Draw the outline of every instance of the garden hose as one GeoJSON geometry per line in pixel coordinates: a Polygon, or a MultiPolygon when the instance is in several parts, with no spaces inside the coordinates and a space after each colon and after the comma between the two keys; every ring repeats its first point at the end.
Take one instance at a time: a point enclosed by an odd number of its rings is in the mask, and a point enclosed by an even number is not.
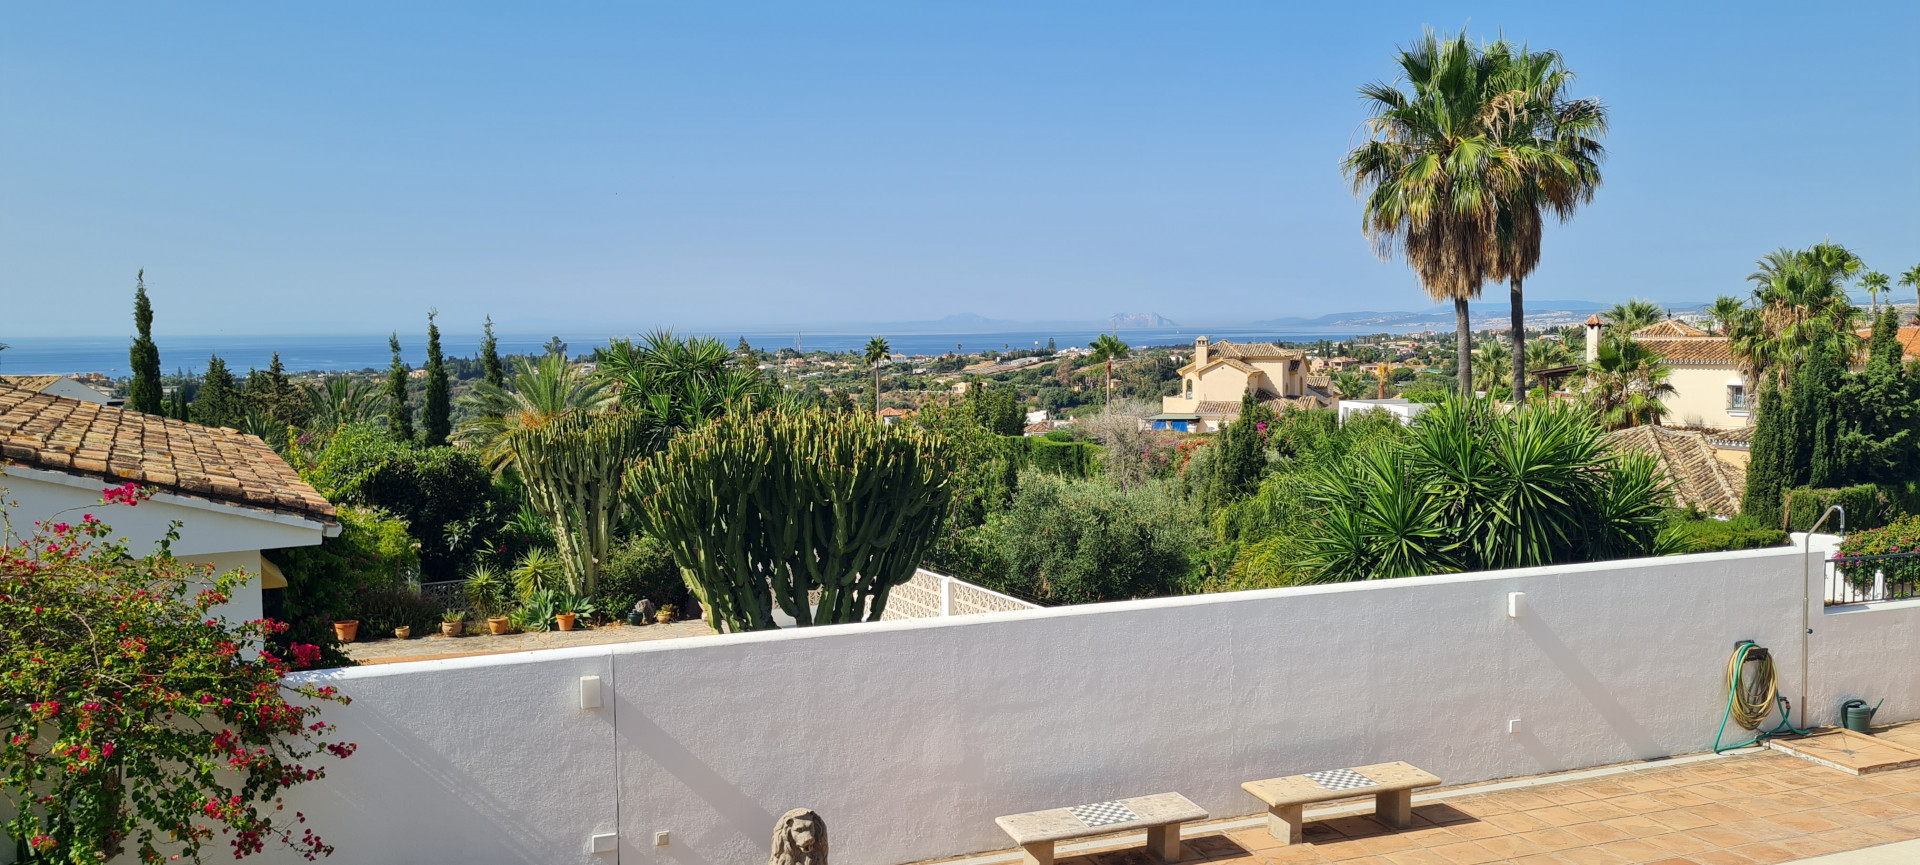
{"type": "Polygon", "coordinates": [[[1727,709],[1715,738],[1714,752],[1718,753],[1757,744],[1772,736],[1790,732],[1804,735],[1807,731],[1792,726],[1790,722],[1791,702],[1779,695],[1777,675],[1770,652],[1750,641],[1740,641],[1729,660],[1726,676],[1728,696],[1727,709]],[[1729,719],[1735,722],[1743,729],[1757,732],[1754,738],[1740,744],[1721,745],[1729,719]],[[1782,721],[1771,730],[1759,731],[1760,726],[1777,703],[1782,721]],[[1753,678],[1748,680],[1744,666],[1750,659],[1755,664],[1753,678]]]}

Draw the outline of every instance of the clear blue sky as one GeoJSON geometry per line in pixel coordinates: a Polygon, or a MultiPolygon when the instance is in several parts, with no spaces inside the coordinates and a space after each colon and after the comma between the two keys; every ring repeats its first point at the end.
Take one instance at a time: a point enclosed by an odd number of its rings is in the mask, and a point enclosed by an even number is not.
{"type": "Polygon", "coordinates": [[[429,306],[450,330],[472,332],[485,312],[512,331],[576,325],[782,327],[812,322],[920,319],[967,311],[1005,319],[1098,318],[1115,311],[1155,311],[1186,323],[1428,306],[1405,266],[1372,258],[1337,163],[1363,117],[1355,86],[1391,74],[1390,53],[1429,25],[1560,49],[1581,77],[1575,93],[1604,98],[1614,117],[1604,189],[1572,225],[1552,231],[1529,295],[1545,299],[1700,299],[1735,291],[1762,252],[1832,237],[1892,274],[1920,261],[1920,3],[1405,4],[906,2],[866,3],[443,4],[389,3],[8,4],[0,8],[0,336],[128,333],[133,272],[146,267],[163,334],[413,331],[429,306]]]}

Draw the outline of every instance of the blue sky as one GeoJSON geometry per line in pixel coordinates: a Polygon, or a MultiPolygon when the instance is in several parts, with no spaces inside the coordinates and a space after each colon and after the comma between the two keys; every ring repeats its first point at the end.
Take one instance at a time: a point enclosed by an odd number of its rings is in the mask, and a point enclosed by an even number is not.
{"type": "Polygon", "coordinates": [[[1529,297],[1610,301],[1636,296],[1682,301],[1738,291],[1759,254],[1833,237],[1892,274],[1920,260],[1920,3],[1670,4],[890,3],[421,4],[8,4],[0,9],[0,337],[127,333],[133,272],[146,267],[162,334],[414,331],[429,306],[450,330],[473,331],[484,313],[514,331],[566,326],[759,328],[977,313],[1000,319],[1100,318],[1113,311],[1154,311],[1190,324],[1428,305],[1404,264],[1376,262],[1358,230],[1358,208],[1336,168],[1363,118],[1355,86],[1391,74],[1390,53],[1429,25],[1560,49],[1581,77],[1575,93],[1604,98],[1614,117],[1604,189],[1574,223],[1552,231],[1529,297]]]}

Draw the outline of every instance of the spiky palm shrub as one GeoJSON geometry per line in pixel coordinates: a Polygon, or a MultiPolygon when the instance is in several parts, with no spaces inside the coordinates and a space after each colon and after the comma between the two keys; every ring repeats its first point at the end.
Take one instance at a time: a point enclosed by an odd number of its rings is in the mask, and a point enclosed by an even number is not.
{"type": "Polygon", "coordinates": [[[1587,561],[1663,552],[1658,535],[1669,490],[1649,455],[1608,453],[1603,428],[1582,408],[1558,404],[1540,404],[1503,412],[1489,399],[1455,397],[1425,412],[1403,440],[1389,440],[1317,473],[1307,495],[1318,511],[1307,527],[1302,568],[1319,580],[1340,581],[1587,561]]]}
{"type": "Polygon", "coordinates": [[[509,438],[515,464],[526,485],[528,497],[553,526],[557,553],[565,574],[569,594],[591,594],[596,588],[599,567],[606,557],[611,538],[620,521],[624,504],[621,492],[630,463],[657,445],[657,427],[646,419],[630,413],[618,412],[606,415],[566,417],[542,427],[523,430],[509,438]]]}
{"type": "Polygon", "coordinates": [[[716,630],[741,631],[775,628],[774,605],[802,626],[880,619],[891,588],[909,579],[936,538],[935,528],[950,499],[952,467],[942,438],[909,425],[887,427],[863,414],[837,414],[815,409],[777,408],[755,412],[740,406],[718,420],[679,435],[663,451],[629,471],[628,498],[654,536],[666,543],[716,630]],[[809,592],[821,591],[817,612],[809,607],[809,592]]]}
{"type": "Polygon", "coordinates": [[[486,382],[477,383],[469,402],[476,415],[461,428],[461,440],[477,449],[491,468],[499,472],[514,464],[513,439],[524,431],[538,429],[566,417],[596,413],[612,402],[604,382],[580,375],[562,355],[548,354],[535,361],[522,357],[514,358],[515,373],[504,387],[486,382]]]}

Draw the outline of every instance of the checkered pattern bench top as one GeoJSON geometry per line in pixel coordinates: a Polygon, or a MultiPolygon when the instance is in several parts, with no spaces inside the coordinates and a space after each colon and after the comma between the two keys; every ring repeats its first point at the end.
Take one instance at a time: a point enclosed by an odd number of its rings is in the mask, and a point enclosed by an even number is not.
{"type": "Polygon", "coordinates": [[[1178,793],[1165,793],[998,817],[995,821],[1018,845],[1080,838],[1154,826],[1205,820],[1209,813],[1178,793]]]}
{"type": "Polygon", "coordinates": [[[1328,801],[1356,796],[1440,785],[1441,778],[1403,762],[1395,762],[1358,767],[1330,770],[1243,783],[1242,788],[1270,807],[1328,801]]]}

